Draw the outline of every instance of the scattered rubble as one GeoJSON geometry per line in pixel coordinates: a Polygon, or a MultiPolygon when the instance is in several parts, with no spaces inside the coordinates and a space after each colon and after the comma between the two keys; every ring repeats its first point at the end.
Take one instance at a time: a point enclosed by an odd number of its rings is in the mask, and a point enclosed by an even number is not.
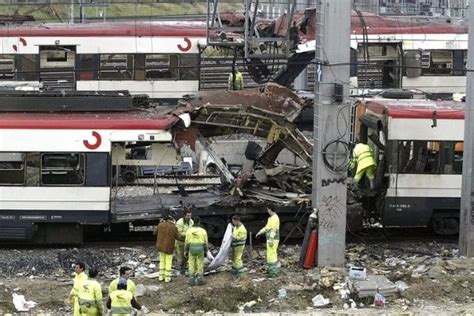
{"type": "MultiPolygon", "coordinates": [[[[122,265],[134,266],[134,279],[141,296],[137,299],[153,312],[179,313],[214,312],[256,312],[305,311],[326,308],[332,311],[343,311],[347,309],[373,309],[376,305],[389,311],[414,311],[425,310],[438,312],[449,308],[452,314],[464,311],[474,311],[473,293],[474,271],[474,259],[454,257],[456,245],[448,243],[425,243],[385,244],[352,244],[347,247],[347,268],[330,268],[303,270],[297,267],[300,247],[283,245],[280,249],[281,274],[276,278],[268,279],[264,273],[265,259],[260,245],[254,245],[253,252],[244,254],[246,259],[253,255],[253,261],[246,260],[246,272],[239,277],[234,276],[227,265],[208,275],[204,286],[190,288],[185,277],[176,275],[171,283],[160,283],[157,278],[157,257],[152,245],[131,247],[70,249],[0,250],[0,273],[2,277],[0,285],[0,313],[16,311],[12,301],[13,294],[22,295],[38,304],[31,311],[37,313],[68,313],[72,308],[64,302],[72,285],[72,264],[77,260],[84,260],[88,266],[94,265],[101,271],[99,280],[102,284],[105,296],[108,283],[117,276],[118,268],[122,265]],[[384,297],[374,300],[376,292],[384,297]],[[366,274],[363,279],[363,268],[366,274]]],[[[218,250],[212,247],[214,256],[218,250]]]]}

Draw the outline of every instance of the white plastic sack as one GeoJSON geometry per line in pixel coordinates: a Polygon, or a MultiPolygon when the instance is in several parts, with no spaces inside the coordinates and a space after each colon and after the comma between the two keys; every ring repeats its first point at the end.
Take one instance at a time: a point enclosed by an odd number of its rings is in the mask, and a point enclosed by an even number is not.
{"type": "Polygon", "coordinates": [[[330,301],[328,298],[324,298],[324,296],[319,294],[319,295],[316,296],[312,298],[313,305],[316,307],[322,307],[327,305],[331,302],[330,301]]]}
{"type": "Polygon", "coordinates": [[[37,304],[36,302],[30,301],[26,301],[25,297],[16,293],[14,293],[12,294],[13,298],[13,303],[17,311],[21,312],[25,312],[30,310],[30,309],[35,307],[37,304]]]}
{"type": "Polygon", "coordinates": [[[227,227],[218,253],[216,256],[206,268],[206,271],[211,271],[216,269],[225,264],[228,259],[231,248],[232,242],[232,230],[233,226],[229,223],[227,227]]]}

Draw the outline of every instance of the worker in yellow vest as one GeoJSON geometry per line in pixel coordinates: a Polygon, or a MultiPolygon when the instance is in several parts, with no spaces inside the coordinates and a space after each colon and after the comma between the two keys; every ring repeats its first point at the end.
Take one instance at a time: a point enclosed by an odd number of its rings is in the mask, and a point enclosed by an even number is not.
{"type": "Polygon", "coordinates": [[[75,271],[75,275],[73,283],[73,287],[70,293],[69,298],[74,308],[73,316],[79,316],[80,314],[80,307],[78,298],[78,294],[79,290],[83,283],[87,278],[87,276],[84,271],[85,269],[85,263],[83,262],[77,262],[74,266],[75,271]]]}
{"type": "Polygon", "coordinates": [[[353,155],[352,159],[350,163],[350,169],[353,169],[357,166],[356,172],[354,177],[354,181],[358,187],[359,183],[364,175],[368,178],[370,185],[370,190],[373,190],[375,187],[375,177],[376,163],[372,149],[369,145],[361,143],[357,143],[353,150],[353,155]]]}
{"type": "Polygon", "coordinates": [[[200,285],[204,284],[203,278],[204,268],[204,257],[208,250],[208,238],[207,233],[200,225],[200,220],[198,216],[194,220],[194,226],[189,229],[186,234],[185,243],[185,251],[188,256],[188,261],[189,265],[188,269],[189,275],[189,285],[200,285]]]}
{"type": "Polygon", "coordinates": [[[232,71],[229,75],[228,80],[228,90],[243,90],[244,86],[243,77],[242,73],[238,70],[236,68],[235,73],[235,82],[234,79],[232,71]]]}
{"type": "Polygon", "coordinates": [[[176,227],[178,231],[178,236],[175,245],[176,255],[178,267],[183,274],[185,272],[186,266],[187,261],[186,261],[184,241],[186,236],[187,231],[192,227],[194,223],[192,219],[192,214],[191,210],[186,208],[184,211],[183,217],[179,219],[176,223],[176,227]]]}
{"type": "Polygon", "coordinates": [[[95,278],[97,277],[98,273],[97,269],[90,269],[88,273],[89,278],[84,281],[79,289],[78,293],[78,297],[80,308],[80,314],[86,316],[99,316],[103,315],[102,302],[102,289],[100,284],[95,278]]]}
{"type": "Polygon", "coordinates": [[[120,279],[125,279],[127,283],[127,290],[132,293],[133,296],[137,295],[136,294],[136,286],[134,282],[130,279],[129,278],[132,272],[132,268],[125,266],[120,268],[119,273],[119,278],[114,279],[110,284],[108,289],[109,291],[109,296],[113,291],[117,290],[117,286],[120,279]]]}
{"type": "Polygon", "coordinates": [[[242,223],[239,215],[234,215],[232,218],[233,229],[232,232],[232,273],[239,274],[243,268],[243,262],[242,257],[247,237],[247,231],[245,227],[242,223]]]}
{"type": "MultiPolygon", "coordinates": [[[[137,302],[134,296],[127,288],[127,280],[123,278],[120,278],[117,284],[117,289],[110,294],[107,302],[106,307],[111,310],[111,315],[116,316],[129,316],[132,312],[132,307],[138,310],[142,310],[142,306],[137,302]]],[[[143,309],[146,309],[144,306],[143,309]]],[[[148,311],[147,309],[145,313],[148,311]]]]}
{"type": "Polygon", "coordinates": [[[269,215],[266,226],[259,231],[256,236],[257,237],[265,233],[266,237],[266,248],[267,270],[267,274],[271,277],[275,277],[278,272],[278,262],[277,251],[279,243],[279,235],[280,221],[278,215],[277,215],[273,206],[267,206],[267,211],[269,215]]]}

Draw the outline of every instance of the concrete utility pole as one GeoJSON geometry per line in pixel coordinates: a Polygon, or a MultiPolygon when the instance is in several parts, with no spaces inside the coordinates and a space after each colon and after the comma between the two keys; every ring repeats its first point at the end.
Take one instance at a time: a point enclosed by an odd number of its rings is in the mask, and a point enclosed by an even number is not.
{"type": "MultiPolygon", "coordinates": [[[[468,61],[467,66],[468,70],[467,75],[467,86],[465,108],[464,152],[463,157],[462,190],[460,217],[459,252],[461,256],[474,257],[474,210],[473,206],[474,188],[474,180],[473,176],[474,162],[473,156],[474,156],[474,79],[474,32],[469,32],[468,57],[468,61]]],[[[469,7],[469,16],[474,17],[474,5],[469,7]]],[[[474,19],[469,19],[469,28],[474,31],[474,19]]]]}
{"type": "Polygon", "coordinates": [[[329,265],[338,266],[344,265],[347,201],[347,187],[344,181],[348,175],[344,167],[349,155],[349,149],[347,145],[349,138],[350,107],[347,102],[349,92],[350,58],[351,1],[345,0],[319,0],[317,4],[316,23],[317,32],[316,39],[316,59],[318,63],[316,73],[314,120],[313,197],[312,195],[313,206],[317,209],[318,215],[319,240],[318,251],[318,267],[329,265]]]}

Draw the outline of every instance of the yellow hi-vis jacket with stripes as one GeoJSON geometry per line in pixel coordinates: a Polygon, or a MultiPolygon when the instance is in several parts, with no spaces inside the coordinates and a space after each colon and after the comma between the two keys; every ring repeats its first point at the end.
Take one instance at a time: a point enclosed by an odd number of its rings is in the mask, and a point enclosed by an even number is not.
{"type": "MultiPolygon", "coordinates": [[[[134,282],[132,280],[128,279],[127,280],[127,291],[131,292],[134,297],[136,294],[136,286],[134,282]]],[[[113,292],[117,290],[118,283],[120,278],[117,278],[110,283],[109,288],[109,295],[113,292]]]]}
{"type": "Polygon", "coordinates": [[[89,278],[84,281],[79,289],[78,294],[79,303],[80,307],[80,313],[83,314],[93,316],[102,315],[102,290],[101,286],[97,280],[89,278]]]}
{"type": "Polygon", "coordinates": [[[271,239],[279,240],[280,236],[279,235],[280,222],[279,218],[277,214],[274,214],[268,218],[266,226],[262,228],[259,232],[259,234],[265,233],[266,235],[267,240],[273,240],[271,239]]]}
{"type": "Polygon", "coordinates": [[[207,248],[208,238],[207,233],[203,228],[199,227],[192,227],[187,231],[186,235],[185,244],[186,249],[190,251],[188,252],[193,255],[196,255],[200,253],[204,253],[207,248]]]}
{"type": "Polygon", "coordinates": [[[242,224],[239,226],[237,226],[233,227],[232,238],[232,247],[244,246],[246,242],[247,236],[247,231],[244,225],[242,224]]]}
{"type": "Polygon", "coordinates": [[[110,294],[111,304],[111,314],[114,316],[123,316],[127,315],[128,316],[131,314],[132,310],[132,301],[133,297],[132,293],[126,290],[116,290],[110,294]]]}
{"type": "Polygon", "coordinates": [[[372,149],[369,145],[361,143],[359,143],[354,147],[353,152],[353,157],[351,161],[350,167],[353,168],[357,165],[357,170],[362,170],[373,165],[376,165],[376,163],[372,149]]]}
{"type": "MultiPolygon", "coordinates": [[[[194,223],[192,219],[188,219],[190,220],[186,223],[184,220],[184,218],[180,218],[176,223],[176,227],[178,231],[178,234],[183,240],[186,236],[187,231],[192,227],[193,227],[194,223]]],[[[183,242],[178,240],[176,240],[176,244],[183,244],[183,242]]]]}
{"type": "Polygon", "coordinates": [[[234,72],[236,73],[235,86],[234,85],[233,75],[232,71],[229,75],[228,80],[228,90],[242,90],[244,87],[244,82],[242,73],[239,71],[234,72]]]}

